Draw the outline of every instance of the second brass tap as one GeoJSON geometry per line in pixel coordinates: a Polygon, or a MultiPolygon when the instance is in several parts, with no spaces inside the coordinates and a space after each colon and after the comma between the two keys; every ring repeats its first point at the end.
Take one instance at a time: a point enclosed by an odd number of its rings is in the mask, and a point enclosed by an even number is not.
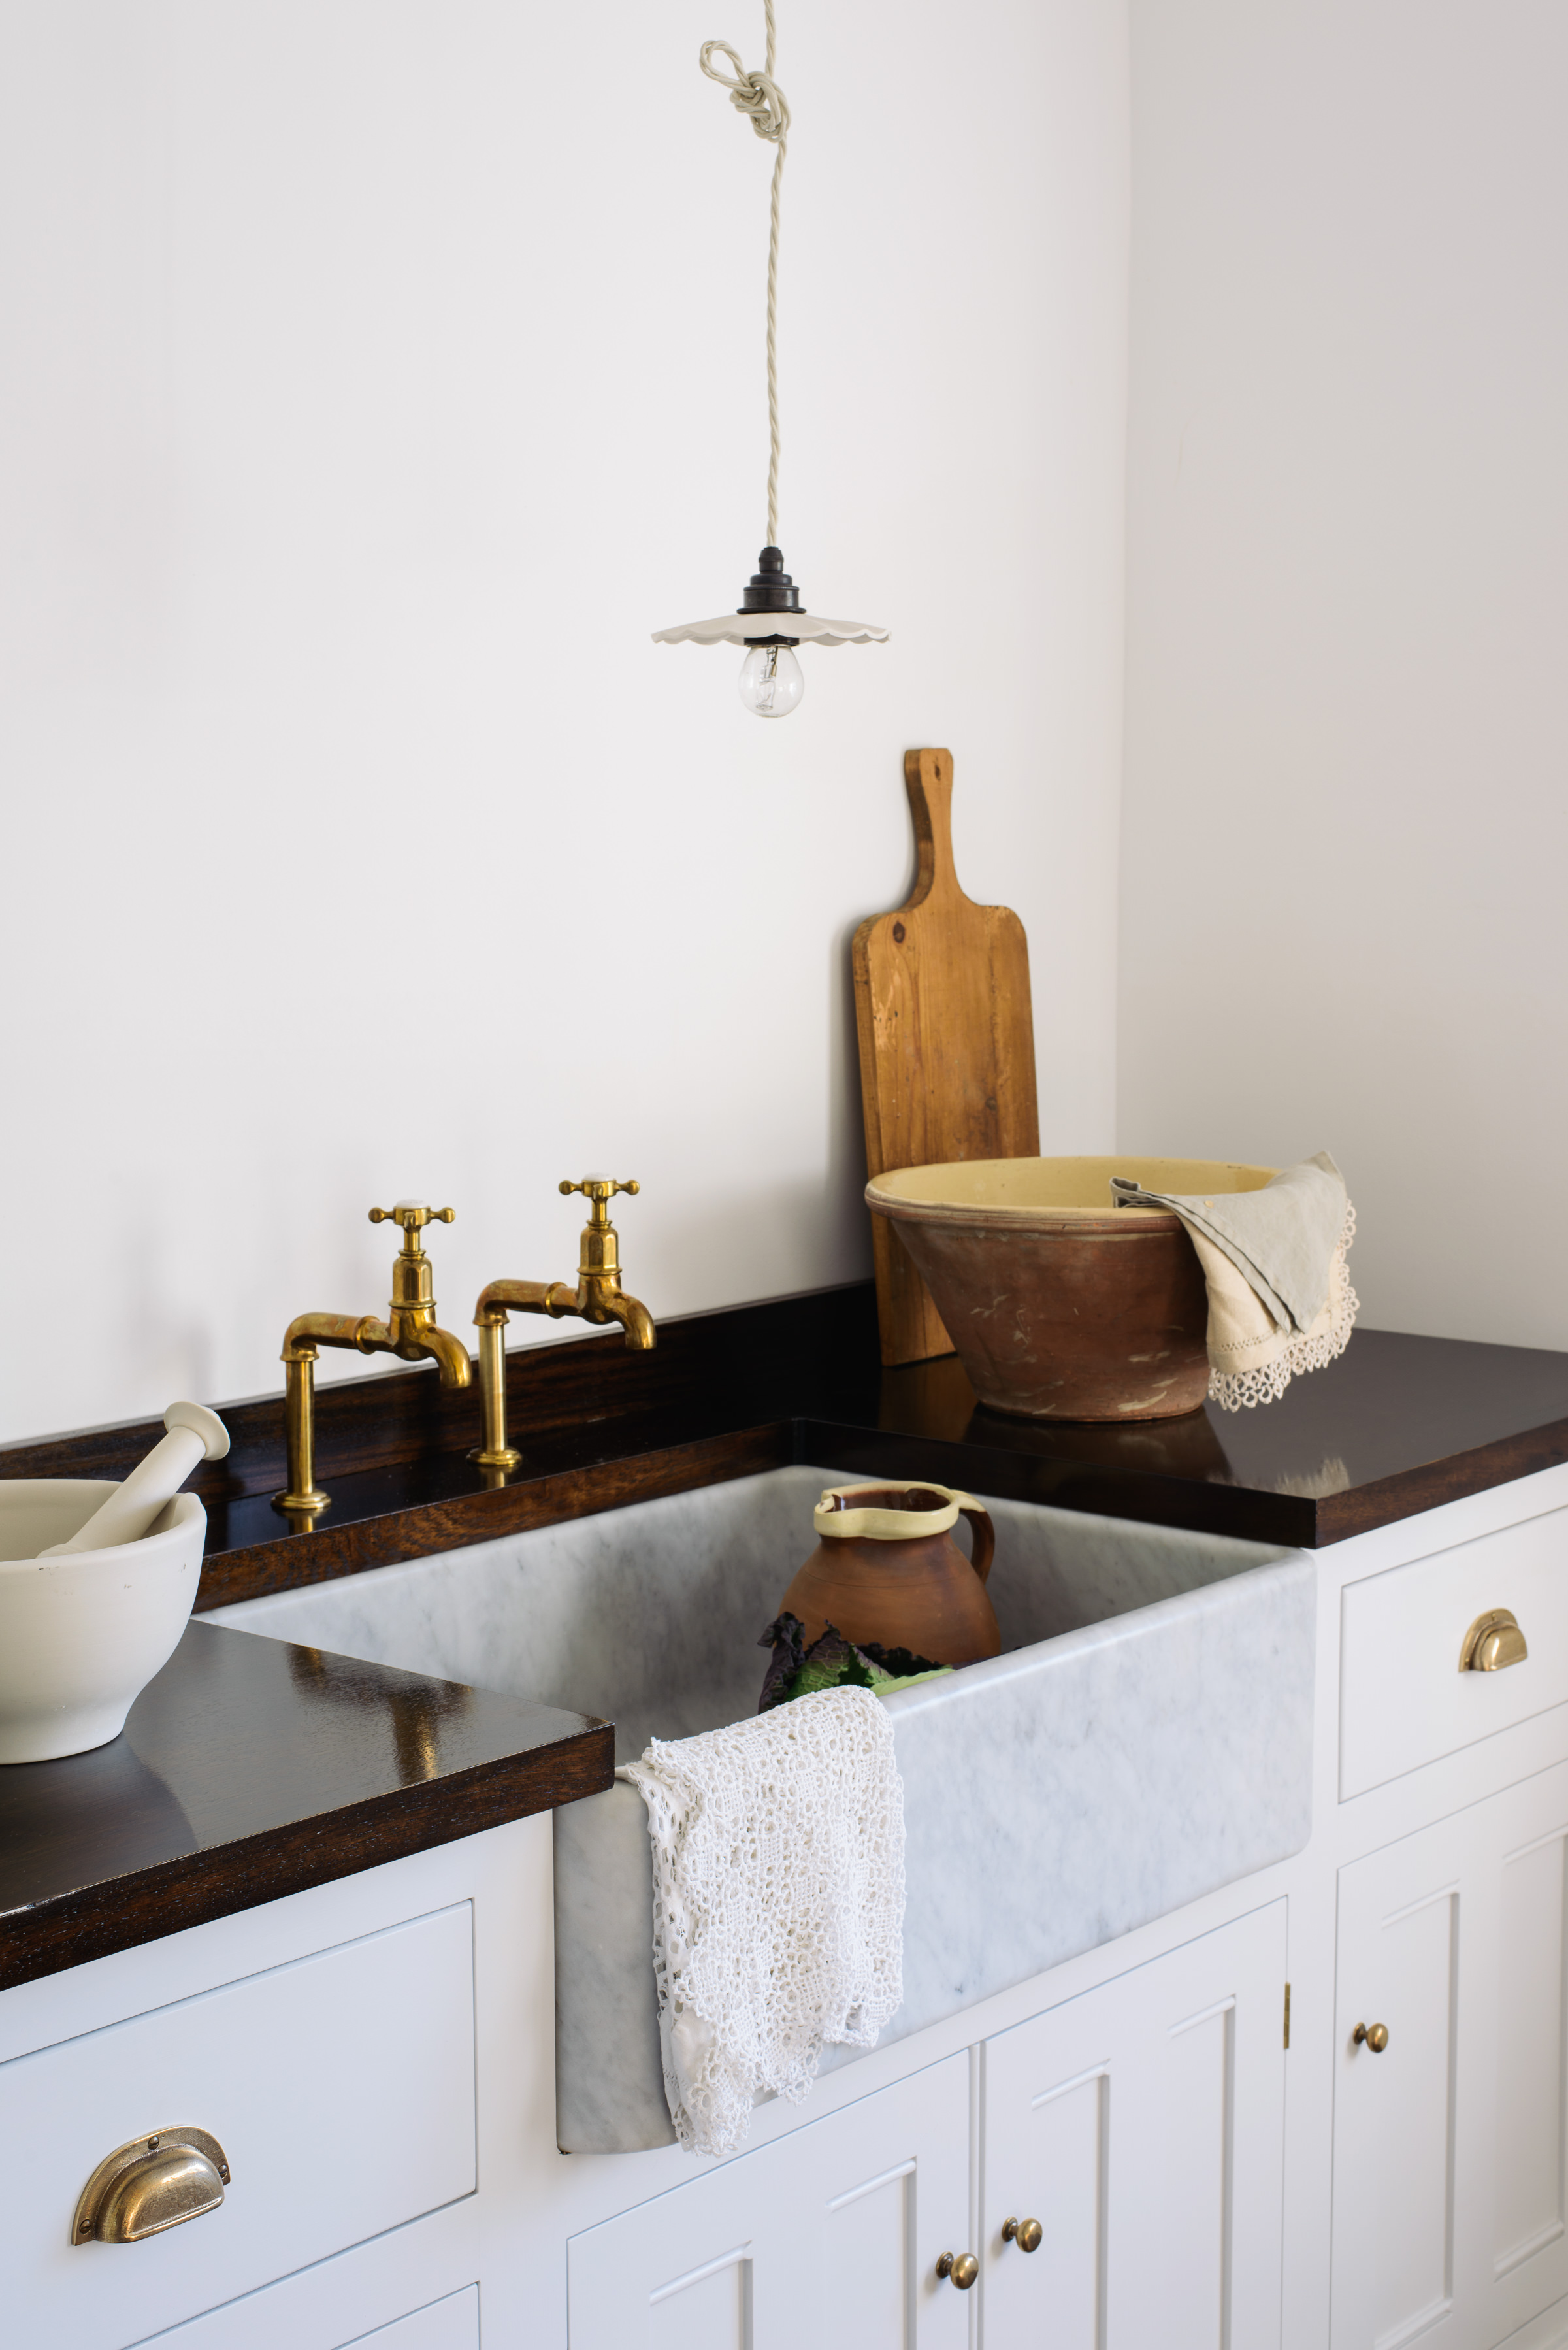
{"type": "Polygon", "coordinates": [[[554,1319],[574,1316],[593,1324],[620,1323],[628,1347],[645,1350],[656,1346],[656,1328],[646,1306],[621,1288],[617,1230],[608,1216],[608,1202],[617,1192],[637,1195],[639,1183],[590,1175],[577,1181],[561,1180],[561,1194],[582,1193],[589,1203],[589,1218],[581,1231],[577,1285],[504,1279],[490,1283],[480,1294],[473,1317],[479,1332],[479,1363],[484,1421],[484,1440],[471,1456],[480,1467],[503,1471],[516,1467],[523,1456],[507,1441],[504,1335],[510,1311],[539,1313],[554,1319]]]}

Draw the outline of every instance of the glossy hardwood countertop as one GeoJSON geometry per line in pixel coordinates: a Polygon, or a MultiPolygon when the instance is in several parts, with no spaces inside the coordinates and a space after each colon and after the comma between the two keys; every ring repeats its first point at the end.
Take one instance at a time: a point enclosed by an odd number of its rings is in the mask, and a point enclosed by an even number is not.
{"type": "MultiPolygon", "coordinates": [[[[1334,1543],[1568,1460],[1568,1354],[1357,1330],[1340,1362],[1294,1383],[1280,1403],[1231,1416],[1211,1406],[1179,1419],[1109,1427],[1013,1421],[981,1409],[955,1357],[885,1371],[877,1359],[874,1293],[867,1284],[665,1322],[652,1354],[628,1353],[616,1334],[514,1350],[508,1357],[509,1416],[523,1463],[508,1479],[487,1478],[467,1457],[479,1437],[477,1389],[451,1395],[424,1369],[324,1384],[317,1393],[317,1471],[333,1506],[312,1531],[291,1532],[270,1503],[284,1476],[280,1396],[222,1407],[233,1450],[192,1477],[210,1517],[198,1610],[802,1461],[882,1477],[926,1476],[981,1492],[1308,1548],[1334,1543]]],[[[41,1974],[597,1791],[610,1782],[612,1733],[585,1717],[268,1640],[196,1620],[111,1746],[57,1762],[0,1769],[0,1985],[41,1974]]],[[[0,1450],[0,1474],[122,1477],[162,1431],[140,1422],[0,1450]]]]}
{"type": "MultiPolygon", "coordinates": [[[[221,1408],[234,1442],[226,1461],[203,1465],[191,1482],[209,1511],[209,1536],[198,1610],[802,1461],[881,1476],[929,1476],[983,1492],[1312,1549],[1568,1461],[1568,1354],[1357,1329],[1340,1361],[1293,1383],[1281,1402],[1230,1415],[1211,1405],[1178,1419],[1099,1426],[1013,1420],[981,1408],[955,1356],[885,1371],[878,1361],[874,1291],[868,1283],[662,1322],[652,1353],[629,1353],[617,1333],[514,1349],[508,1356],[509,1426],[524,1459],[508,1478],[481,1471],[467,1456],[480,1438],[478,1388],[452,1394],[425,1368],[325,1383],[317,1390],[317,1474],[333,1503],[311,1531],[291,1532],[270,1501],[284,1480],[282,1400],[278,1394],[221,1408]]],[[[144,1422],[0,1449],[0,1475],[124,1475],[161,1430],[144,1422]]]]}
{"type": "Polygon", "coordinates": [[[607,1787],[613,1773],[613,1731],[592,1718],[197,1621],[191,1623],[172,1658],[136,1701],[121,1737],[83,1755],[0,1768],[0,1989],[464,1836],[607,1787]]]}

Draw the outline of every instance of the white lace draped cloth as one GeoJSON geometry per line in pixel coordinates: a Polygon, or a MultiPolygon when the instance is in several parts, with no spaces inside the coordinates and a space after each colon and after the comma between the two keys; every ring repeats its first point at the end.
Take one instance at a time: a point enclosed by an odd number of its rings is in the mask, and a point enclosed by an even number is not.
{"type": "Polygon", "coordinates": [[[1209,1398],[1231,1412],[1280,1399],[1293,1377],[1325,1366],[1345,1352],[1360,1303],[1349,1281],[1346,1258],[1355,1235],[1356,1217],[1334,1159],[1324,1152],[1285,1170],[1259,1191],[1192,1196],[1155,1194],[1123,1178],[1112,1181],[1119,1204],[1168,1207],[1180,1216],[1203,1267],[1208,1289],[1209,1398]]]}
{"type": "Polygon", "coordinates": [[[654,1955],[666,2094],[679,2140],[690,2152],[726,2157],[744,2143],[757,2094],[771,2091],[793,2104],[808,2094],[826,2043],[870,2047],[902,2002],[903,1803],[890,1721],[881,1702],[865,1689],[845,1687],[796,1699],[761,1716],[680,1741],[651,1741],[641,1760],[617,1772],[639,1789],[647,1805],[654,1877],[654,1955]]]}

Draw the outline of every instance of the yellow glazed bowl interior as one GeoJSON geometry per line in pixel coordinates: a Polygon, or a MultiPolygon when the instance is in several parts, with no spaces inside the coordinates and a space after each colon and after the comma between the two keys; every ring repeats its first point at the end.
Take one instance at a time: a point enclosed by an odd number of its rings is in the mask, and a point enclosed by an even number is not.
{"type": "Polygon", "coordinates": [[[1279,1170],[1271,1167],[1235,1162],[1123,1155],[1112,1157],[1040,1157],[931,1164],[884,1173],[868,1185],[867,1199],[904,1209],[932,1209],[950,1214],[977,1210],[1011,1218],[1074,1222],[1166,1211],[1115,1208],[1110,1185],[1112,1177],[1131,1178],[1146,1190],[1184,1195],[1247,1191],[1264,1187],[1279,1170]]]}

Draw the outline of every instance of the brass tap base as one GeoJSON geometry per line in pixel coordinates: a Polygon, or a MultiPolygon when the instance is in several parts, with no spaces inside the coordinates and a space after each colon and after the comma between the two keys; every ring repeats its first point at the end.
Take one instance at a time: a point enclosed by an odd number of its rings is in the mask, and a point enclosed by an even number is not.
{"type": "Polygon", "coordinates": [[[285,1491],[272,1496],[273,1506],[286,1513],[296,1513],[308,1517],[317,1515],[330,1506],[330,1495],[319,1489],[312,1488],[299,1493],[285,1491]]]}
{"type": "Polygon", "coordinates": [[[481,1468],[510,1471],[521,1465],[523,1454],[510,1445],[495,1450],[478,1448],[470,1451],[465,1458],[481,1468]]]}

